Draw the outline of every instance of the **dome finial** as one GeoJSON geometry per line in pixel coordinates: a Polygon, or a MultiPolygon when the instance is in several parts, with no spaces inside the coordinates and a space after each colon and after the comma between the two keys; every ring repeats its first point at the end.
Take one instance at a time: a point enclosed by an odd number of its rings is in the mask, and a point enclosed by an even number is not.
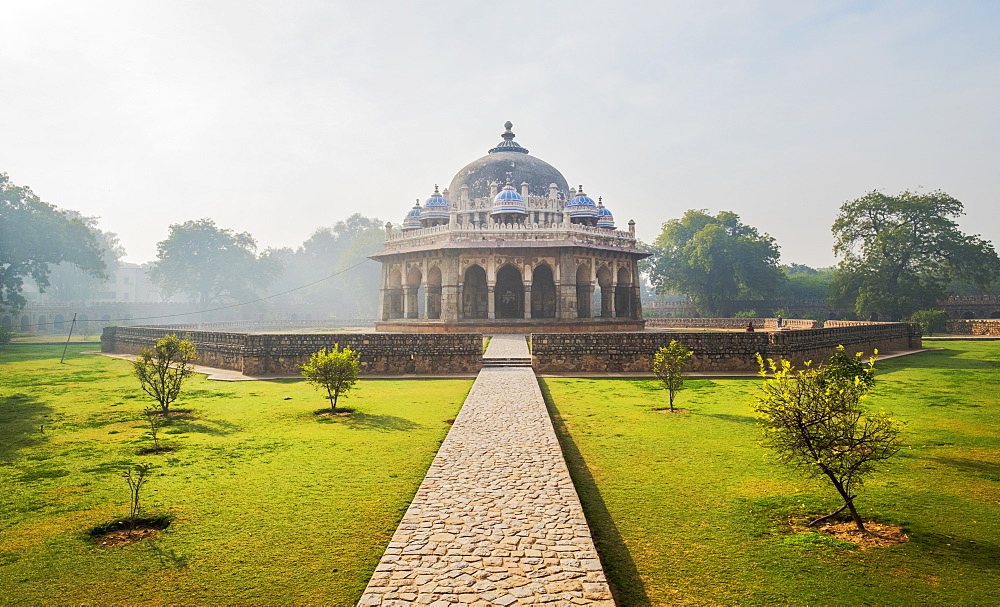
{"type": "Polygon", "coordinates": [[[528,150],[522,147],[514,141],[515,135],[511,130],[513,125],[511,121],[507,121],[504,125],[506,130],[502,135],[503,141],[493,148],[489,150],[489,153],[504,152],[515,152],[528,154],[528,150]]]}

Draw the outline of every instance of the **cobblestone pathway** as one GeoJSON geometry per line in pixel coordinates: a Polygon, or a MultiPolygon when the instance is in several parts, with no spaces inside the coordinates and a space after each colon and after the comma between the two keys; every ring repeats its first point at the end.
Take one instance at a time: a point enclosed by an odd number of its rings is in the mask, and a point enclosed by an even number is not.
{"type": "Polygon", "coordinates": [[[520,335],[501,334],[492,337],[484,355],[484,359],[497,358],[526,358],[530,359],[531,355],[528,349],[526,340],[524,336],[520,335]]]}
{"type": "MultiPolygon", "coordinates": [[[[532,369],[519,367],[483,368],[455,422],[392,539],[358,605],[362,606],[444,605],[614,605],[588,527],[532,369]]],[[[501,358],[528,356],[523,336],[495,336],[487,351],[501,358]]]]}

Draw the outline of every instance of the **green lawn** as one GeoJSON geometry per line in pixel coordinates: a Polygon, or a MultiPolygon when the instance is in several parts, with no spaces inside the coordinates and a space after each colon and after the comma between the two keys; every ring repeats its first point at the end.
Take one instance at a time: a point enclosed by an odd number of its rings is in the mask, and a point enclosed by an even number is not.
{"type": "Polygon", "coordinates": [[[906,422],[905,447],[884,473],[873,478],[857,501],[863,515],[905,527],[912,541],[895,547],[860,550],[825,541],[825,536],[789,534],[788,517],[826,513],[836,505],[833,489],[784,469],[756,444],[757,430],[749,404],[760,380],[690,380],[676,403],[691,410],[682,416],[653,411],[666,405],[667,394],[651,380],[546,379],[541,382],[611,581],[616,585],[620,605],[910,605],[914,604],[995,605],[1000,603],[1000,342],[940,342],[948,349],[880,362],[879,384],[868,405],[887,409],[906,422]]]}
{"type": "Polygon", "coordinates": [[[79,353],[93,345],[71,345],[66,364],[59,364],[62,345],[15,345],[0,348],[0,605],[351,605],[357,600],[434,455],[471,386],[471,380],[429,381],[363,380],[341,405],[357,411],[348,418],[318,418],[313,412],[328,405],[319,392],[303,381],[211,382],[196,374],[175,406],[191,411],[163,428],[161,437],[177,450],[170,454],[139,456],[135,452],[151,444],[141,412],[151,401],[140,392],[125,361],[79,353]],[[173,514],[175,523],[156,538],[117,548],[96,548],[83,537],[88,528],[127,513],[128,489],[120,474],[122,467],[139,461],[156,464],[144,501],[147,511],[173,514]]]}

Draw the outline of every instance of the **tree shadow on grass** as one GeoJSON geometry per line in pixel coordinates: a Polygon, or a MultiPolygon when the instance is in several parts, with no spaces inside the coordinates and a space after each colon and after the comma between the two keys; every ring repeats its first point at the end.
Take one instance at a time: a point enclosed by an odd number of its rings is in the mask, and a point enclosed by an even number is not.
{"type": "Polygon", "coordinates": [[[993,543],[979,540],[972,540],[966,537],[954,536],[938,533],[916,533],[911,534],[911,540],[920,544],[929,552],[933,553],[938,561],[943,563],[950,559],[967,563],[983,571],[995,571],[996,565],[1000,560],[1000,546],[993,543]]]}
{"type": "Polygon", "coordinates": [[[423,426],[405,418],[389,415],[374,415],[356,411],[344,418],[345,425],[349,428],[357,430],[373,430],[385,432],[398,431],[408,431],[422,428],[423,426]]]}
{"type": "Polygon", "coordinates": [[[553,401],[545,380],[539,379],[539,384],[572,478],[582,504],[603,567],[617,605],[646,606],[651,603],[635,564],[606,505],[593,477],[583,457],[568,431],[553,401]]]}
{"type": "Polygon", "coordinates": [[[884,360],[877,362],[879,373],[910,368],[963,370],[994,370],[1000,368],[1000,360],[985,360],[978,358],[967,358],[959,356],[965,352],[964,350],[944,349],[923,352],[903,357],[884,360]]]}
{"type": "Polygon", "coordinates": [[[751,416],[728,414],[698,414],[702,416],[714,418],[724,421],[738,423],[755,424],[759,421],[751,416]]]}
{"type": "Polygon", "coordinates": [[[956,469],[963,473],[988,479],[989,480],[1000,481],[1000,464],[986,461],[964,458],[940,457],[928,457],[927,460],[939,463],[956,469]]]}
{"type": "Polygon", "coordinates": [[[31,395],[20,393],[0,396],[0,461],[11,461],[16,457],[19,450],[33,446],[48,440],[46,428],[54,409],[31,395]]]}
{"type": "Polygon", "coordinates": [[[165,433],[173,434],[184,433],[198,433],[207,434],[213,436],[226,436],[241,431],[242,427],[231,422],[214,420],[201,420],[197,422],[182,418],[173,418],[170,423],[164,425],[165,433]]]}

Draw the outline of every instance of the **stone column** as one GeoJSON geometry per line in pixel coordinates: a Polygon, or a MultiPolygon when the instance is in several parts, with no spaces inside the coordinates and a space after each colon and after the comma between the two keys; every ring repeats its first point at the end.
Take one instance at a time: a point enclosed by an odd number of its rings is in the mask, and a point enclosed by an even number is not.
{"type": "Polygon", "coordinates": [[[419,290],[419,286],[409,286],[404,288],[404,317],[407,318],[415,319],[419,317],[418,295],[419,290]]]}
{"type": "Polygon", "coordinates": [[[602,287],[602,317],[606,311],[608,318],[614,318],[616,314],[615,309],[615,296],[616,288],[614,284],[606,287],[602,287]]]}
{"type": "Polygon", "coordinates": [[[460,284],[459,261],[457,255],[446,254],[441,267],[442,275],[441,311],[440,318],[445,321],[455,321],[460,318],[462,301],[460,284]]]}
{"type": "Polygon", "coordinates": [[[496,319],[495,308],[495,283],[487,283],[488,303],[488,319],[496,319]]]}
{"type": "Polygon", "coordinates": [[[529,319],[532,317],[531,314],[532,305],[531,300],[531,283],[524,283],[524,318],[529,319]]]}

